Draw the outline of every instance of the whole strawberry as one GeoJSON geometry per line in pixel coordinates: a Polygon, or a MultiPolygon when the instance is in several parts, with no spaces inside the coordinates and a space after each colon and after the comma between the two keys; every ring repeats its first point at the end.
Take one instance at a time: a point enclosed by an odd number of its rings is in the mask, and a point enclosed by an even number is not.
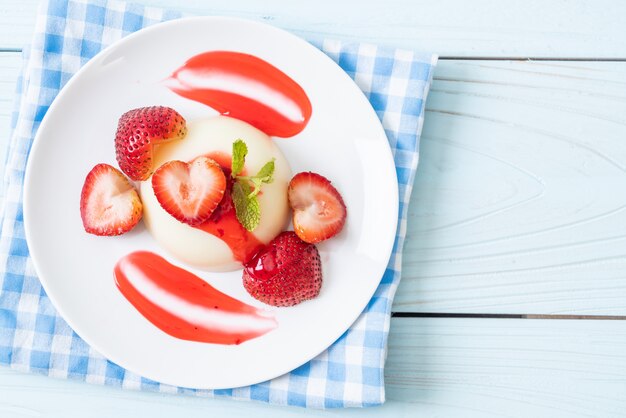
{"type": "Polygon", "coordinates": [[[135,181],[146,180],[154,171],[152,153],[154,144],[176,140],[184,138],[187,132],[186,122],[184,118],[172,108],[161,106],[153,106],[134,109],[123,114],[119,120],[115,140],[116,158],[120,168],[128,177],[135,181]]]}
{"type": "Polygon", "coordinates": [[[322,273],[320,256],[315,245],[304,242],[292,231],[287,231],[280,234],[246,264],[243,271],[243,285],[251,296],[260,301],[273,306],[292,306],[316,297],[320,291],[322,283],[322,273]]]}

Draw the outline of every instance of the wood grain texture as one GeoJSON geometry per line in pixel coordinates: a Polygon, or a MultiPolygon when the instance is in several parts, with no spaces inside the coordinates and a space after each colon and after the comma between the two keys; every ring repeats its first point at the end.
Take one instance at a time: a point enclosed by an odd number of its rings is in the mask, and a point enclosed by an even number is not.
{"type": "MultiPolygon", "coordinates": [[[[626,3],[620,0],[559,0],[547,2],[543,0],[396,0],[392,1],[330,0],[291,2],[283,0],[238,0],[224,1],[188,0],[184,2],[169,0],[137,0],[142,4],[164,7],[172,7],[194,14],[207,14],[243,17],[270,23],[304,36],[320,35],[422,49],[436,52],[443,56],[482,57],[626,58],[626,37],[623,23],[626,19],[626,3]]],[[[20,48],[30,40],[38,0],[0,0],[0,48],[20,48]]]]}
{"type": "Polygon", "coordinates": [[[393,321],[386,374],[388,387],[393,389],[393,398],[418,404],[413,410],[414,416],[449,416],[472,417],[599,417],[622,416],[626,410],[626,356],[624,352],[626,341],[626,321],[574,321],[507,319],[423,319],[408,321],[393,321]]]}
{"type": "Polygon", "coordinates": [[[439,64],[428,102],[418,172],[410,206],[403,275],[394,310],[412,312],[475,312],[490,313],[626,315],[626,194],[626,67],[626,63],[601,63],[449,61],[439,64]]]}
{"type": "Polygon", "coordinates": [[[303,416],[416,417],[567,417],[620,417],[626,408],[626,323],[622,321],[563,321],[508,319],[402,319],[392,319],[392,329],[386,373],[388,403],[381,407],[362,410],[319,411],[271,407],[262,404],[132,392],[23,374],[0,368],[0,416],[14,418],[40,417],[59,418],[150,416],[154,418],[178,416],[189,418],[210,416],[228,411],[228,416],[233,418],[255,416],[290,417],[303,416]]]}

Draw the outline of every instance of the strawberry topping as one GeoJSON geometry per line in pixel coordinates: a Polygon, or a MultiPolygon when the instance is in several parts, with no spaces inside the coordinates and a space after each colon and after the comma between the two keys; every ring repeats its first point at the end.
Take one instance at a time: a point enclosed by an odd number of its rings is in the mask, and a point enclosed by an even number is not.
{"type": "Polygon", "coordinates": [[[153,165],[152,150],[154,144],[185,138],[187,131],[185,119],[172,108],[161,106],[153,106],[130,110],[122,115],[119,120],[115,140],[116,158],[120,168],[127,176],[136,181],[148,179],[154,169],[153,165]]]}
{"type": "Polygon", "coordinates": [[[319,294],[322,283],[322,273],[320,256],[315,245],[304,242],[292,231],[287,231],[280,234],[250,260],[245,266],[243,273],[243,283],[245,288],[251,296],[260,301],[273,306],[292,306],[313,298],[319,294]]]}
{"type": "Polygon", "coordinates": [[[85,231],[91,234],[102,236],[112,236],[122,234],[132,229],[141,219],[143,207],[137,192],[125,176],[117,169],[107,164],[98,164],[87,175],[81,192],[80,207],[81,217],[85,231]]]}
{"type": "Polygon", "coordinates": [[[191,225],[197,225],[207,220],[218,206],[224,195],[227,186],[225,174],[219,164],[207,157],[199,157],[188,163],[176,160],[165,163],[155,171],[152,177],[152,184],[155,195],[160,204],[168,213],[181,222],[191,225]]]}
{"type": "Polygon", "coordinates": [[[303,240],[309,243],[316,243],[334,236],[341,231],[346,221],[347,211],[342,197],[328,179],[318,174],[311,172],[302,172],[293,177],[288,188],[288,195],[289,203],[293,211],[293,223],[296,234],[303,240]]]}

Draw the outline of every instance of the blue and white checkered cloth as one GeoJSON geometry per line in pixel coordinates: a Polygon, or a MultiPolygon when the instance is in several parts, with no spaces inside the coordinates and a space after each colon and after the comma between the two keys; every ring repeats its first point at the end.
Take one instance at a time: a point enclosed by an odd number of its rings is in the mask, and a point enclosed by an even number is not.
{"type": "Polygon", "coordinates": [[[38,280],[25,240],[22,207],[23,178],[27,159],[34,136],[45,113],[63,85],[91,58],[106,46],[139,29],[181,15],[176,12],[110,0],[51,0],[42,4],[38,18],[32,43],[25,51],[23,69],[19,81],[4,183],[5,200],[2,209],[0,248],[0,362],[17,370],[35,372],[51,376],[134,389],[261,401],[273,404],[320,408],[372,406],[384,403],[384,367],[392,301],[400,279],[401,257],[406,228],[407,209],[418,160],[418,144],[424,116],[424,105],[437,57],[431,54],[418,54],[411,51],[386,49],[371,45],[324,40],[314,43],[339,64],[355,81],[367,96],[382,122],[394,155],[400,191],[399,221],[394,250],[385,273],[374,296],[363,313],[347,332],[326,351],[308,363],[281,377],[248,387],[213,391],[188,389],[169,386],[140,377],[110,362],[85,343],[57,313],[38,280]]]}

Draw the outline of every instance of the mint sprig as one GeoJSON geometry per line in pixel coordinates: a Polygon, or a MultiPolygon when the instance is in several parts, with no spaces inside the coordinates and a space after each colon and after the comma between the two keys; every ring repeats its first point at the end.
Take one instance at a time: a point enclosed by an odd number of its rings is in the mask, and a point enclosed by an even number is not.
{"type": "Polygon", "coordinates": [[[231,196],[233,201],[237,218],[240,224],[249,231],[253,231],[257,227],[260,222],[261,214],[260,205],[258,201],[257,196],[261,190],[262,185],[272,183],[275,166],[274,159],[266,163],[258,172],[255,176],[243,176],[239,175],[243,170],[245,163],[245,158],[248,152],[247,146],[243,140],[239,139],[233,143],[231,171],[231,175],[234,180],[231,196]]]}
{"type": "Polygon", "coordinates": [[[250,188],[247,182],[243,181],[236,181],[233,185],[232,192],[232,196],[237,218],[241,225],[249,231],[253,231],[257,227],[260,222],[260,206],[256,196],[251,196],[250,188]]]}
{"type": "Polygon", "coordinates": [[[245,162],[245,157],[247,156],[248,150],[247,146],[243,140],[238,139],[233,143],[232,152],[231,175],[233,178],[242,172],[245,162]]]}

